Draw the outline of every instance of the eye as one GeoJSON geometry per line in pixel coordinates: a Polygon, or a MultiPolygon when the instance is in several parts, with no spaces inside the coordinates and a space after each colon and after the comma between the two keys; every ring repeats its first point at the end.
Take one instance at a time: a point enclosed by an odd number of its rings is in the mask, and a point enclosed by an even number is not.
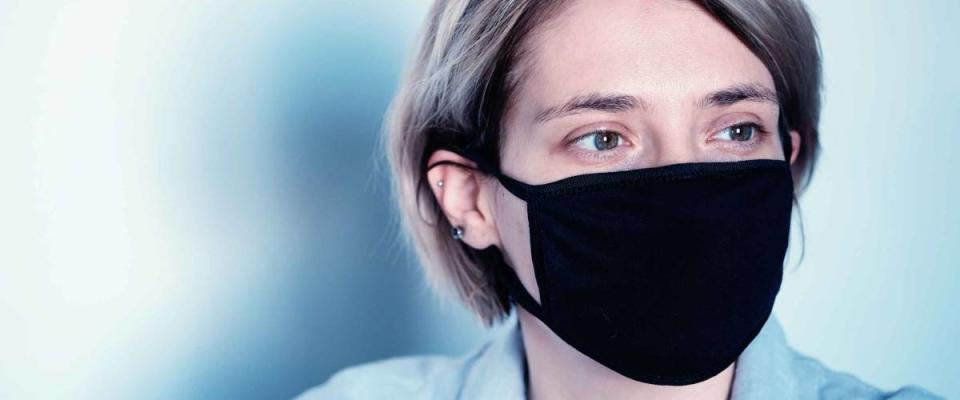
{"type": "Polygon", "coordinates": [[[743,142],[750,141],[756,135],[760,129],[759,125],[752,123],[740,123],[742,124],[733,125],[718,131],[715,136],[717,139],[730,141],[743,142]]]}
{"type": "Polygon", "coordinates": [[[578,147],[585,150],[597,152],[600,151],[609,151],[619,146],[621,141],[621,135],[615,132],[606,130],[598,130],[586,134],[579,137],[574,140],[573,144],[578,147]]]}

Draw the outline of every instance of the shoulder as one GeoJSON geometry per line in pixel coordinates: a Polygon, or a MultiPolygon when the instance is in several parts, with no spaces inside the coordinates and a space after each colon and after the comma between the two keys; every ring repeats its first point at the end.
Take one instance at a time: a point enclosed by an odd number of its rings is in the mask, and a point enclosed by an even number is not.
{"type": "Polygon", "coordinates": [[[910,385],[890,391],[886,391],[865,382],[849,373],[832,370],[816,359],[797,351],[787,343],[783,330],[776,318],[771,317],[757,336],[740,356],[734,378],[734,398],[738,400],[756,400],[774,398],[797,399],[884,399],[901,400],[942,398],[918,387],[910,385]]]}
{"type": "Polygon", "coordinates": [[[818,399],[880,399],[901,400],[942,399],[942,398],[917,386],[909,385],[890,391],[885,391],[863,381],[851,373],[832,370],[815,359],[794,351],[792,357],[793,370],[801,386],[807,386],[800,391],[804,393],[815,394],[818,399]]]}
{"type": "Polygon", "coordinates": [[[493,398],[506,400],[523,398],[523,380],[522,343],[515,318],[509,318],[503,326],[503,330],[468,354],[457,358],[442,356],[420,356],[395,358],[356,366],[338,372],[325,383],[300,395],[296,400],[400,399],[486,399],[493,398]]]}
{"type": "Polygon", "coordinates": [[[456,358],[440,356],[414,356],[396,358],[359,365],[342,370],[331,377],[327,382],[300,395],[296,400],[379,399],[383,398],[402,399],[427,399],[454,398],[465,371],[470,362],[470,358],[456,358]]]}

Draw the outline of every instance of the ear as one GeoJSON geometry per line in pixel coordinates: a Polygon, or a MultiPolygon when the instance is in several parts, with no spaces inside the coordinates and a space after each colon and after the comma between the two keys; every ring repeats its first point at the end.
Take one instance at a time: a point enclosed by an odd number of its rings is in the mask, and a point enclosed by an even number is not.
{"type": "Polygon", "coordinates": [[[789,161],[792,166],[799,153],[801,142],[801,137],[797,131],[791,129],[790,133],[791,147],[791,153],[789,156],[789,161]]]}
{"type": "Polygon", "coordinates": [[[492,207],[495,196],[496,183],[477,170],[456,165],[450,163],[465,165],[476,168],[475,163],[453,152],[446,150],[437,150],[430,156],[427,165],[431,166],[439,162],[448,162],[433,167],[427,173],[427,178],[434,196],[451,225],[461,227],[464,233],[462,241],[476,249],[483,249],[493,245],[500,246],[499,236],[496,229],[492,207]]]}

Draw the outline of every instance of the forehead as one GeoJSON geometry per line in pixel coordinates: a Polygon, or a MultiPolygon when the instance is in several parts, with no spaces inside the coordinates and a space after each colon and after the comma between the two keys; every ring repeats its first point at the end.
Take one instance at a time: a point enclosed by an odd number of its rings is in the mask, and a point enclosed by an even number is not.
{"type": "Polygon", "coordinates": [[[700,96],[714,90],[738,83],[759,83],[774,88],[771,75],[763,64],[733,33],[696,3],[680,0],[575,0],[546,23],[537,27],[527,39],[530,58],[518,95],[525,99],[517,105],[546,105],[576,95],[611,92],[640,96],[649,101],[653,107],[665,103],[693,102],[700,96]]]}

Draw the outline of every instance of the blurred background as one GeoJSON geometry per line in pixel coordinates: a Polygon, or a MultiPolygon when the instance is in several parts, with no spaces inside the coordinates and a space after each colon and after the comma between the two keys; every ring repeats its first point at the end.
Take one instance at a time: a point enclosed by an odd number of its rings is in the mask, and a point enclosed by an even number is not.
{"type": "MultiPolygon", "coordinates": [[[[399,243],[383,162],[377,146],[382,118],[429,2],[425,0],[341,1],[0,1],[0,398],[276,399],[293,397],[347,366],[388,357],[425,353],[460,355],[491,336],[457,303],[441,303],[426,287],[410,250],[399,243]]],[[[952,0],[900,1],[811,1],[825,55],[823,155],[809,192],[801,199],[806,241],[804,262],[795,268],[801,242],[794,231],[788,273],[775,310],[794,346],[836,369],[847,371],[885,389],[914,383],[948,397],[960,398],[960,208],[960,181],[953,155],[960,147],[960,52],[957,47],[960,2],[952,0]]]]}

